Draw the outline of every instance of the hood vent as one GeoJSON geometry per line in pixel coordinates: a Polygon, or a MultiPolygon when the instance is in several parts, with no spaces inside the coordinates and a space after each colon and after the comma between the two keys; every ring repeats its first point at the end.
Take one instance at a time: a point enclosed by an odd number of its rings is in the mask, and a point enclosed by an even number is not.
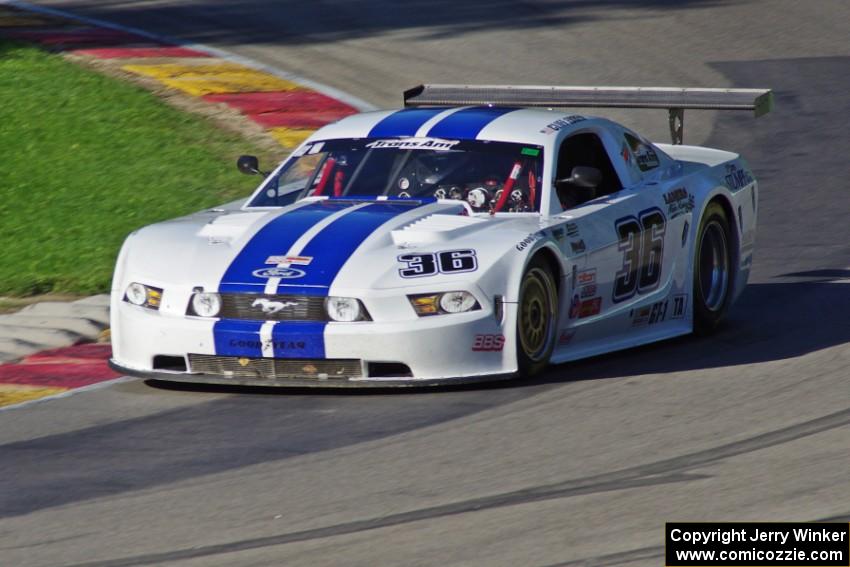
{"type": "Polygon", "coordinates": [[[463,234],[474,231],[483,223],[488,223],[488,219],[458,215],[440,214],[432,214],[416,221],[398,230],[392,231],[392,237],[395,244],[402,247],[412,245],[426,244],[451,240],[463,234]]]}

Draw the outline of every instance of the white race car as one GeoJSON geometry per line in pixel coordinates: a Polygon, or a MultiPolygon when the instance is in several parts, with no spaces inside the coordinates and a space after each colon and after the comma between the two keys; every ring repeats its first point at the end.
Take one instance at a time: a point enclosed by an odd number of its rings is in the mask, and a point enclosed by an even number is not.
{"type": "MultiPolygon", "coordinates": [[[[757,214],[757,184],[746,162],[735,152],[681,145],[684,108],[771,110],[770,90],[546,87],[475,87],[428,85],[405,92],[406,109],[354,115],[318,130],[269,175],[247,201],[147,227],[128,236],[117,262],[111,297],[113,368],[130,375],[176,381],[285,386],[364,386],[433,385],[531,375],[547,366],[685,334],[713,330],[746,285],[751,266],[757,214]],[[552,109],[594,107],[668,108],[674,145],[656,144],[612,121],[552,109]]],[[[256,159],[243,155],[238,166],[245,172],[260,173],[256,159]]]]}

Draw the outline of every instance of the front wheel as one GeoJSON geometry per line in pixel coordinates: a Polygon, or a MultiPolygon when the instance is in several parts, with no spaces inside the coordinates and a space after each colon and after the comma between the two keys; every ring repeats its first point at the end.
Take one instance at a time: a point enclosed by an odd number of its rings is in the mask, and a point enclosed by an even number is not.
{"type": "Polygon", "coordinates": [[[694,332],[700,335],[705,335],[714,331],[725,316],[729,306],[733,281],[731,242],[731,232],[728,218],[723,208],[717,203],[709,203],[700,222],[695,249],[693,294],[694,300],[694,332]]]}
{"type": "Polygon", "coordinates": [[[528,377],[538,373],[546,367],[555,345],[558,304],[557,288],[550,266],[542,257],[537,257],[530,263],[523,276],[519,294],[517,325],[517,352],[519,371],[522,377],[528,377]]]}

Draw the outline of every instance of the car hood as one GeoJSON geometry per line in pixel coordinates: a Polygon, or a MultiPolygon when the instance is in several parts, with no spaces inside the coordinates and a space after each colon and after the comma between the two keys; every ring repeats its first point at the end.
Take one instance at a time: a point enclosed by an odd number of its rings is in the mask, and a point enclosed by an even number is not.
{"type": "MultiPolygon", "coordinates": [[[[297,293],[327,295],[331,287],[379,289],[419,283],[399,277],[399,256],[408,253],[424,253],[467,248],[482,256],[493,256],[483,264],[491,264],[516,241],[521,240],[538,220],[533,218],[513,219],[507,217],[485,218],[469,216],[463,203],[431,200],[389,200],[332,198],[299,202],[283,209],[257,210],[209,211],[145,228],[135,235],[127,266],[132,273],[165,284],[180,284],[231,293],[297,293]],[[486,243],[477,250],[471,242],[486,243]],[[477,233],[492,232],[485,238],[477,233]]],[[[443,275],[435,272],[432,283],[443,275]]]]}

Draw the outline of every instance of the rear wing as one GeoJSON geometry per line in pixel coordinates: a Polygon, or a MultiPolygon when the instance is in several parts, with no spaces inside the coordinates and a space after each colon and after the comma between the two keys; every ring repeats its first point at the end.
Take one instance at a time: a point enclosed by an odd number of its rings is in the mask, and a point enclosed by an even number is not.
{"type": "Polygon", "coordinates": [[[417,86],[404,92],[404,107],[485,105],[491,106],[544,107],[637,108],[668,109],[670,131],[673,144],[682,144],[684,109],[735,110],[752,110],[756,118],[770,112],[773,107],[773,95],[770,89],[673,88],[663,87],[594,87],[538,86],[454,85],[429,84],[417,86]]]}

